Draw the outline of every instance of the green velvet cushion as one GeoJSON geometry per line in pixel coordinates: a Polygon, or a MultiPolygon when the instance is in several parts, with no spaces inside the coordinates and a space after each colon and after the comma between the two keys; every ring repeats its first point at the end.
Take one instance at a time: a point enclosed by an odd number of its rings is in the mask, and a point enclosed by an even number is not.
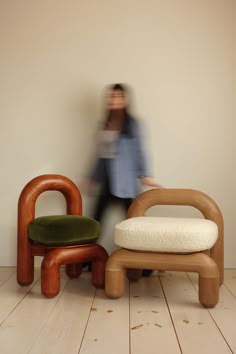
{"type": "Polygon", "coordinates": [[[67,215],[55,215],[51,216],[46,216],[35,218],[29,225],[29,239],[34,243],[41,244],[49,246],[61,246],[94,243],[97,239],[99,235],[100,229],[100,224],[95,220],[88,217],[83,216],[67,215]]]}

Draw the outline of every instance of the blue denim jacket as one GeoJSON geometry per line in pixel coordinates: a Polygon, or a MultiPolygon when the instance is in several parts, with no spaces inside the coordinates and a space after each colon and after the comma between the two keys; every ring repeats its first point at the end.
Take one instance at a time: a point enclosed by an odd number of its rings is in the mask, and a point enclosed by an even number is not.
{"type": "MultiPolygon", "coordinates": [[[[117,143],[116,156],[110,159],[106,159],[106,163],[108,167],[108,175],[110,187],[112,195],[122,198],[135,198],[138,193],[138,189],[137,178],[143,176],[147,176],[147,168],[142,145],[138,123],[134,118],[130,118],[131,137],[127,136],[124,134],[120,134],[117,143]]],[[[104,178],[103,169],[103,159],[98,158],[91,176],[91,178],[100,183],[102,183],[104,178]]]]}

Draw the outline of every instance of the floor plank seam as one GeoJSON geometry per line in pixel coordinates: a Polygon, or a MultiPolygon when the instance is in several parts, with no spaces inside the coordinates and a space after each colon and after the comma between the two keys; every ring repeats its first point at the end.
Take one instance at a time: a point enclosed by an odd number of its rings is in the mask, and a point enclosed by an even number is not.
{"type": "Polygon", "coordinates": [[[214,319],[214,318],[209,310],[208,309],[209,314],[215,325],[219,331],[225,342],[231,352],[232,353],[234,354],[234,352],[231,348],[224,335],[220,328],[214,319]]]}
{"type": "Polygon", "coordinates": [[[39,281],[39,278],[30,288],[24,295],[21,299],[16,305],[8,314],[6,318],[0,323],[0,326],[2,326],[2,325],[15,310],[21,303],[30,292],[33,288],[39,281]]]}
{"type": "MultiPolygon", "coordinates": [[[[224,340],[226,344],[231,352],[232,353],[234,354],[234,352],[231,348],[223,333],[215,320],[211,313],[211,310],[206,308],[205,309],[209,314],[216,327],[224,340]]],[[[191,278],[190,279],[188,272],[187,275],[194,288],[197,293],[198,293],[198,290],[195,285],[191,278]]],[[[224,284],[223,285],[224,287],[224,284]]]]}
{"type": "Polygon", "coordinates": [[[131,308],[130,293],[130,280],[128,283],[129,299],[129,354],[131,354],[131,308]]]}
{"type": "Polygon", "coordinates": [[[236,270],[226,272],[224,283],[221,287],[219,304],[214,308],[208,308],[200,305],[197,299],[199,284],[198,273],[182,272],[182,275],[171,272],[153,274],[146,282],[142,278],[140,284],[127,281],[126,296],[129,298],[112,308],[100,290],[93,287],[82,286],[83,293],[81,299],[77,299],[78,284],[67,277],[63,271],[60,292],[52,301],[41,296],[40,285],[40,275],[35,274],[34,280],[29,286],[21,286],[17,284],[15,273],[8,270],[0,272],[1,279],[4,283],[0,285],[1,303],[1,336],[0,345],[2,354],[12,352],[25,354],[40,353],[64,353],[70,348],[69,352],[76,354],[89,353],[106,354],[114,352],[130,354],[156,352],[154,347],[149,347],[149,343],[156,343],[156,335],[160,335],[159,348],[161,352],[175,353],[198,353],[204,350],[204,342],[208,353],[220,353],[236,354],[236,337],[233,330],[234,326],[236,309],[236,270]],[[165,331],[157,333],[144,326],[151,324],[151,319],[162,314],[165,320],[165,331]],[[148,298],[156,288],[158,283],[158,296],[153,296],[161,299],[159,315],[149,315],[150,309],[154,309],[155,303],[147,304],[148,298]],[[107,340],[107,329],[112,329],[112,323],[117,324],[117,343],[122,343],[122,351],[118,345],[114,347],[114,340],[107,340]],[[122,310],[122,314],[118,314],[118,320],[114,318],[107,324],[102,323],[103,313],[111,313],[122,310]],[[82,311],[83,319],[78,328],[74,324],[78,317],[72,304],[78,304],[82,311]],[[99,331],[94,343],[93,331],[98,325],[102,327],[99,331]],[[140,332],[130,330],[135,324],[139,324],[140,332]],[[95,306],[99,310],[101,305],[101,311],[97,314],[92,311],[95,306]],[[143,305],[141,301],[145,301],[143,311],[139,311],[143,305]],[[36,314],[36,318],[32,321],[32,314],[36,314]],[[57,338],[61,341],[55,346],[57,338]],[[73,331],[71,333],[67,320],[73,331]],[[30,335],[26,333],[30,329],[30,335]]]}
{"type": "Polygon", "coordinates": [[[161,278],[158,274],[159,279],[163,294],[166,304],[169,314],[172,324],[174,332],[175,332],[176,339],[180,350],[180,353],[183,354],[183,353],[180,342],[178,336],[177,331],[175,327],[174,322],[172,315],[167,299],[161,279],[161,278]]]}
{"type": "Polygon", "coordinates": [[[2,283],[1,282],[0,288],[9,281],[12,277],[16,277],[16,273],[12,275],[6,280],[2,283]]]}
{"type": "Polygon", "coordinates": [[[67,279],[64,284],[63,288],[58,295],[57,301],[55,303],[48,315],[44,322],[42,324],[38,332],[37,338],[36,336],[32,344],[28,350],[27,349],[27,354],[29,354],[31,350],[37,341],[41,334],[45,325],[48,320],[48,319],[58,303],[64,291],[68,281],[68,279],[67,279]]]}
{"type": "Polygon", "coordinates": [[[97,289],[95,288],[93,296],[93,298],[90,309],[88,316],[88,319],[87,319],[83,334],[79,348],[78,353],[79,354],[80,354],[80,352],[82,348],[82,346],[84,339],[88,324],[90,319],[91,313],[92,311],[90,310],[94,307],[93,306],[97,292],[97,289]]]}
{"type": "Polygon", "coordinates": [[[224,283],[225,288],[227,289],[232,296],[236,299],[236,296],[235,295],[228,286],[224,283]]]}

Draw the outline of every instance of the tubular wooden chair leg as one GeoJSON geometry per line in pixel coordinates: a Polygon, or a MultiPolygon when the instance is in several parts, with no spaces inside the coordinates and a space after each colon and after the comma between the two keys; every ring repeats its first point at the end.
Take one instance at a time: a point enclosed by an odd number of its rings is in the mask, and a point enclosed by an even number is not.
{"type": "Polygon", "coordinates": [[[105,292],[108,297],[113,298],[117,298],[121,297],[124,293],[125,270],[120,267],[116,269],[106,269],[105,278],[105,292]]]}
{"type": "Polygon", "coordinates": [[[75,278],[79,277],[82,271],[82,264],[80,263],[74,263],[70,264],[67,264],[66,267],[66,273],[69,278],[75,278]]]}
{"type": "Polygon", "coordinates": [[[143,268],[176,271],[184,271],[195,272],[199,274],[199,300],[202,305],[206,307],[213,307],[218,303],[219,297],[219,271],[217,265],[213,259],[204,253],[198,253],[185,255],[177,254],[163,254],[144,252],[131,251],[124,249],[119,249],[121,250],[114,251],[107,261],[106,270],[105,292],[108,297],[113,298],[118,298],[122,296],[124,292],[124,277],[125,273],[124,269],[128,269],[131,277],[138,274],[137,267],[143,268]]]}
{"type": "Polygon", "coordinates": [[[17,281],[20,285],[24,286],[28,286],[29,285],[33,282],[34,278],[34,256],[32,256],[31,257],[30,252],[20,252],[18,253],[17,266],[17,281]]]}
{"type": "Polygon", "coordinates": [[[203,306],[208,307],[213,307],[218,303],[219,299],[219,276],[214,277],[210,278],[204,277],[200,275],[199,276],[199,301],[203,306]]]}
{"type": "Polygon", "coordinates": [[[61,263],[57,256],[58,256],[58,250],[54,250],[45,256],[42,262],[41,267],[41,291],[43,295],[50,298],[55,296],[59,293],[60,289],[60,267],[61,263]]]}
{"type": "Polygon", "coordinates": [[[107,252],[103,248],[98,245],[97,252],[97,254],[95,258],[92,261],[92,283],[95,287],[100,288],[104,288],[105,286],[105,269],[108,256],[107,252]]]}
{"type": "Polygon", "coordinates": [[[80,247],[70,248],[61,248],[55,249],[49,252],[44,258],[41,268],[41,289],[43,294],[47,297],[54,297],[59,293],[60,289],[60,266],[63,264],[71,265],[67,268],[70,274],[77,274],[79,267],[73,265],[73,263],[86,261],[91,260],[93,263],[92,278],[92,282],[95,286],[100,287],[104,287],[104,274],[105,266],[108,256],[107,252],[105,250],[102,246],[95,244],[80,247]]]}
{"type": "Polygon", "coordinates": [[[219,268],[215,262],[212,258],[208,256],[204,256],[203,259],[202,265],[200,266],[198,271],[199,275],[199,301],[203,306],[208,307],[213,307],[218,303],[219,299],[220,274],[219,268]]]}

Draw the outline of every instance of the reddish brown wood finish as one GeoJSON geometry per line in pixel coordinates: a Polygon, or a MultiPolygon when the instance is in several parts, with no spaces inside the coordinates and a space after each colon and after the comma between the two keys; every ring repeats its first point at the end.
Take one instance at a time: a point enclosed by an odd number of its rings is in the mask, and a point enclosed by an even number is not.
{"type": "MultiPolygon", "coordinates": [[[[54,249],[45,256],[42,263],[41,287],[42,293],[47,297],[54,297],[59,293],[60,289],[60,266],[63,264],[73,264],[73,268],[72,275],[78,276],[78,270],[76,262],[81,262],[92,261],[92,282],[95,287],[102,288],[105,286],[105,266],[108,256],[107,252],[105,251],[103,247],[97,244],[90,245],[86,245],[82,247],[54,249]]],[[[79,269],[80,271],[80,264],[79,269]]]]}
{"type": "MultiPolygon", "coordinates": [[[[34,256],[42,256],[46,258],[46,268],[53,278],[53,272],[49,269],[48,263],[48,259],[52,260],[54,254],[57,261],[60,259],[61,264],[66,264],[66,273],[71,277],[78,277],[81,271],[81,262],[87,257],[98,265],[98,270],[94,271],[92,275],[94,284],[102,284],[103,275],[98,274],[99,270],[104,271],[107,252],[100,246],[96,245],[80,245],[65,247],[46,247],[42,245],[34,245],[29,242],[28,235],[28,225],[35,217],[35,207],[37,199],[41,193],[51,190],[59,191],[64,195],[66,202],[66,213],[72,215],[82,215],[82,201],[80,192],[76,185],[68,178],[60,175],[51,174],[39,176],[33,179],[25,186],[20,195],[18,203],[18,230],[17,253],[17,280],[20,285],[28,285],[32,283],[34,278],[34,256]]],[[[50,283],[44,270],[44,275],[42,282],[46,279],[46,284],[50,283]]],[[[45,294],[47,293],[46,285],[42,284],[45,294]]],[[[51,287],[48,291],[49,294],[51,287]]]]}
{"type": "Polygon", "coordinates": [[[74,263],[70,264],[66,264],[66,272],[67,276],[71,278],[75,278],[79,277],[80,273],[81,275],[82,269],[82,264],[80,263],[74,263]]]}

